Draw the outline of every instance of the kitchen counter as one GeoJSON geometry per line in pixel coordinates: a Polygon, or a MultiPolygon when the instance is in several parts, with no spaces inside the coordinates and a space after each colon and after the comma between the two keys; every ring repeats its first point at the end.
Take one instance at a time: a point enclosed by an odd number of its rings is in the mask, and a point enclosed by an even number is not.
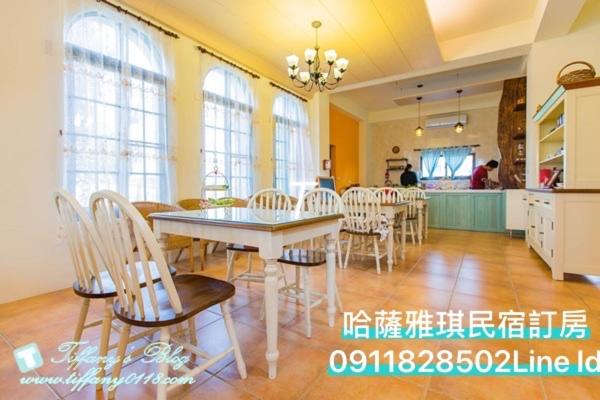
{"type": "Polygon", "coordinates": [[[469,189],[440,189],[442,190],[434,189],[426,189],[425,192],[430,193],[502,193],[502,190],[490,189],[483,189],[479,190],[469,189]]]}
{"type": "Polygon", "coordinates": [[[426,190],[428,198],[429,228],[492,232],[505,232],[506,228],[505,213],[505,192],[500,190],[476,190],[465,189],[461,190],[426,190]]]}

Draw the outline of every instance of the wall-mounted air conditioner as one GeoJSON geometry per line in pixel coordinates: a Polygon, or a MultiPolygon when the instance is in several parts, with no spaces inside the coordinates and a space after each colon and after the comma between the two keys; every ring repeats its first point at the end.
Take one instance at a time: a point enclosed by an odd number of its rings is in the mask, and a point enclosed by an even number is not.
{"type": "MultiPolygon", "coordinates": [[[[432,128],[453,127],[458,121],[458,117],[456,114],[452,115],[446,115],[436,115],[430,116],[426,118],[426,128],[432,128]]],[[[467,122],[467,114],[460,114],[460,122],[466,126],[467,122]]]]}

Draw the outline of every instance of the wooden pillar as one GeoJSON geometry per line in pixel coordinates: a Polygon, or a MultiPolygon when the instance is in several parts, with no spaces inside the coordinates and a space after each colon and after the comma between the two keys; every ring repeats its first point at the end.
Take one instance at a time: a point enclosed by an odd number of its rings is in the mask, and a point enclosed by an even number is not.
{"type": "Polygon", "coordinates": [[[512,189],[525,187],[525,166],[526,122],[525,104],[526,94],[526,77],[504,80],[502,96],[499,107],[498,126],[498,144],[501,155],[500,164],[498,174],[499,182],[503,187],[512,189]],[[521,183],[515,178],[515,174],[521,179],[521,183]],[[521,152],[518,147],[522,148],[521,152]]]}

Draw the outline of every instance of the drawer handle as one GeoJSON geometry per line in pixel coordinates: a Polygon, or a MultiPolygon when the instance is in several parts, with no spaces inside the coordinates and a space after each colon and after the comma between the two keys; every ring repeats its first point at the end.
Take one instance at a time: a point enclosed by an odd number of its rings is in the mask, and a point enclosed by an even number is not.
{"type": "Polygon", "coordinates": [[[537,199],[534,201],[539,203],[541,201],[537,199]]]}
{"type": "Polygon", "coordinates": [[[535,225],[532,225],[529,227],[534,228],[535,228],[535,225]]]}
{"type": "Polygon", "coordinates": [[[544,201],[544,204],[549,205],[550,205],[550,202],[546,201],[544,201]]]}

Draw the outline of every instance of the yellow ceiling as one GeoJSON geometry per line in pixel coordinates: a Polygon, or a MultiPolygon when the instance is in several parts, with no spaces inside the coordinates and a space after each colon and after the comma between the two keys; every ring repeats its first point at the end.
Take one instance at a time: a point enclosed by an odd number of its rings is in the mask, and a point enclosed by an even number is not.
{"type": "MultiPolygon", "coordinates": [[[[554,1],[540,0],[246,0],[123,0],[128,4],[189,35],[229,57],[281,82],[288,82],[285,56],[295,52],[302,59],[305,48],[314,46],[314,31],[310,24],[314,20],[321,20],[323,25],[319,32],[319,43],[322,50],[334,48],[339,56],[350,60],[349,68],[338,90],[346,97],[352,97],[355,91],[356,101],[367,109],[375,106],[371,98],[386,97],[376,105],[392,104],[397,91],[388,84],[438,73],[526,56],[529,46],[543,30],[545,37],[559,34],[570,27],[584,0],[554,1]]],[[[444,91],[456,84],[454,79],[448,79],[448,87],[439,89],[444,91]]],[[[506,75],[515,75],[512,68],[506,75]]],[[[306,68],[301,61],[301,70],[306,68]]]]}

